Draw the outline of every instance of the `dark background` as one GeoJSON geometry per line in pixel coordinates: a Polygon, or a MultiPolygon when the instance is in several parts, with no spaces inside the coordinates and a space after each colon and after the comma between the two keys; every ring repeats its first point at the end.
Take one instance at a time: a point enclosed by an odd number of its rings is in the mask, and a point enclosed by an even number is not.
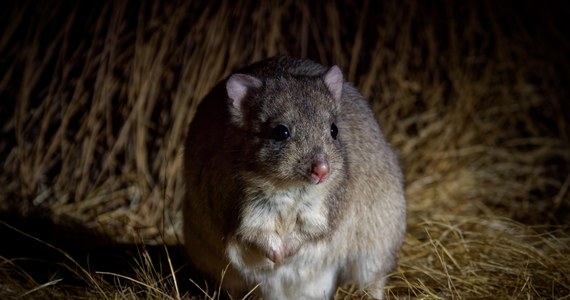
{"type": "MultiPolygon", "coordinates": [[[[539,298],[569,294],[570,259],[560,254],[568,251],[567,235],[570,222],[570,168],[569,29],[570,5],[564,1],[327,1],[322,2],[220,1],[3,1],[0,5],[0,159],[0,205],[3,241],[0,254],[7,266],[16,258],[33,258],[44,252],[42,259],[64,266],[37,273],[45,267],[29,261],[21,273],[18,264],[0,270],[16,296],[69,269],[77,269],[60,251],[72,254],[85,269],[87,252],[100,257],[103,269],[147,249],[160,265],[165,243],[173,257],[178,255],[182,183],[180,168],[182,141],[197,104],[216,82],[237,68],[269,56],[284,54],[310,58],[327,65],[338,64],[371,104],[386,135],[398,153],[406,176],[409,205],[409,236],[403,248],[399,273],[393,278],[395,295],[486,296],[514,295],[514,290],[539,298]],[[439,258],[436,243],[457,255],[455,269],[436,264],[439,258]],[[449,240],[444,223],[458,230],[461,240],[449,240]],[[56,246],[59,252],[19,232],[15,228],[56,246]],[[468,242],[473,256],[466,256],[457,245],[468,242]],[[474,288],[483,277],[489,280],[482,291],[474,288]],[[513,257],[514,252],[524,254],[519,266],[513,257]],[[519,276],[528,272],[531,285],[519,276]],[[464,273],[475,263],[474,273],[464,273]],[[32,274],[35,282],[21,274],[32,274]],[[454,290],[444,282],[454,282],[454,290]],[[418,265],[426,269],[418,274],[418,265]]],[[[83,294],[72,288],[59,288],[65,281],[45,291],[83,294]]],[[[85,274],[72,272],[81,285],[92,286],[85,274]]],[[[98,282],[111,295],[117,292],[115,284],[98,282]]],[[[175,257],[180,266],[185,260],[175,257]]]]}

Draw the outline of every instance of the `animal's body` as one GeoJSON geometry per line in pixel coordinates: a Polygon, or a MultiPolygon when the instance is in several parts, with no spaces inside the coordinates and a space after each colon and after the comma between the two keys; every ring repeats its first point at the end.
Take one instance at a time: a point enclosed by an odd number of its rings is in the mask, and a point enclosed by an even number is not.
{"type": "Polygon", "coordinates": [[[368,103],[353,86],[345,81],[339,67],[329,68],[308,60],[279,57],[259,62],[237,72],[218,84],[200,105],[191,124],[185,146],[184,178],[186,186],[184,205],[184,233],[186,249],[193,264],[211,278],[220,280],[222,271],[227,270],[221,286],[234,293],[245,293],[259,284],[256,291],[266,299],[329,299],[339,285],[353,283],[381,298],[386,274],[394,267],[397,253],[405,236],[406,208],[402,175],[396,156],[384,137],[368,103]]]}

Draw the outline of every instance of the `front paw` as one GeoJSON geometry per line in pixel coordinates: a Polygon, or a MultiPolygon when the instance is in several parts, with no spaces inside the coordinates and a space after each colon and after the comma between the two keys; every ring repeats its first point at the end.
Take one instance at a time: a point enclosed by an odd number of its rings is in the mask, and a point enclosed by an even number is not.
{"type": "Polygon", "coordinates": [[[266,257],[276,264],[281,265],[287,257],[288,256],[283,247],[274,247],[269,249],[268,249],[266,253],[266,257]]]}
{"type": "Polygon", "coordinates": [[[245,243],[253,246],[264,256],[275,264],[280,265],[284,263],[287,258],[296,254],[299,249],[301,244],[299,240],[291,237],[282,240],[281,236],[275,233],[266,233],[247,236],[247,239],[243,239],[245,243]]]}
{"type": "Polygon", "coordinates": [[[300,248],[301,243],[297,239],[289,238],[284,241],[280,238],[278,238],[278,242],[274,241],[273,243],[270,243],[268,248],[266,252],[266,257],[275,263],[279,265],[283,264],[286,259],[296,254],[300,248]]]}
{"type": "Polygon", "coordinates": [[[267,234],[265,239],[260,239],[266,242],[259,245],[265,254],[265,256],[273,262],[277,264],[281,265],[288,256],[286,252],[285,246],[281,238],[276,234],[267,234]]]}

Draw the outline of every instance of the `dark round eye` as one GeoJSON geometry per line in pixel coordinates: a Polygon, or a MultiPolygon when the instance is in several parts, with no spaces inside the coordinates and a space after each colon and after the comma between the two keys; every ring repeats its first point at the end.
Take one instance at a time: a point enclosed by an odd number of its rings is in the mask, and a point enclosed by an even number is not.
{"type": "Polygon", "coordinates": [[[272,138],[277,141],[283,141],[289,138],[290,134],[289,130],[286,125],[279,124],[272,129],[272,138]]]}
{"type": "Polygon", "coordinates": [[[331,134],[332,138],[336,140],[338,134],[338,130],[337,126],[333,123],[331,126],[331,134]]]}

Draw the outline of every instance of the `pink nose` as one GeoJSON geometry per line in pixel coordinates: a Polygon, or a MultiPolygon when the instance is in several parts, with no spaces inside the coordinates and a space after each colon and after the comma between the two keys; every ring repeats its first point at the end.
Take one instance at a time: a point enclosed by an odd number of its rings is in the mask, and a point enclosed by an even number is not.
{"type": "Polygon", "coordinates": [[[311,166],[312,178],[315,183],[319,183],[323,181],[328,175],[330,171],[330,167],[328,161],[326,160],[320,160],[313,162],[311,166]]]}

